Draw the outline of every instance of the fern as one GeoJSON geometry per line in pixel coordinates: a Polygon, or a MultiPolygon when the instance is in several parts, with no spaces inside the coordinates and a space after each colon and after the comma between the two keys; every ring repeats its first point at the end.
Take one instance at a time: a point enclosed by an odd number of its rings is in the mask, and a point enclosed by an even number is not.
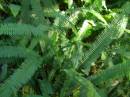
{"type": "Polygon", "coordinates": [[[20,47],[13,47],[9,46],[5,46],[0,48],[1,51],[4,50],[2,51],[4,52],[0,52],[0,57],[3,58],[8,58],[13,57],[20,58],[18,57],[22,58],[21,57],[25,58],[25,62],[22,63],[21,67],[16,70],[14,74],[1,85],[0,90],[0,97],[10,97],[12,93],[13,93],[29,80],[33,75],[40,65],[42,61],[42,60],[39,55],[38,55],[35,53],[30,51],[30,50],[20,47]]]}
{"type": "MultiPolygon", "coordinates": [[[[40,0],[5,0],[0,2],[0,23],[0,73],[0,97],[64,97],[107,97],[108,92],[104,92],[113,90],[110,84],[101,84],[105,82],[119,78],[125,80],[121,78],[125,76],[130,76],[129,60],[128,53],[125,57],[120,51],[121,47],[125,47],[128,48],[123,51],[127,53],[130,47],[128,41],[130,36],[123,31],[130,31],[126,29],[127,24],[129,25],[128,19],[129,11],[129,1],[121,7],[121,5],[112,9],[107,9],[107,7],[104,0],[40,0]],[[10,5],[16,5],[22,9],[16,10],[10,10],[10,5]],[[97,63],[93,66],[90,66],[93,62],[97,63]],[[100,59],[100,54],[105,50],[100,59]],[[16,13],[15,17],[10,15],[16,13]],[[94,35],[96,38],[92,39],[94,35]],[[120,63],[123,61],[125,63],[120,63]],[[112,64],[112,67],[109,66],[112,64]]],[[[11,9],[15,9],[16,6],[11,6],[11,9]]],[[[118,88],[118,85],[113,87],[118,88]]]]}
{"type": "Polygon", "coordinates": [[[84,63],[85,65],[83,67],[88,69],[91,65],[92,63],[96,61],[96,60],[100,55],[100,54],[113,40],[114,39],[118,37],[120,33],[124,32],[125,29],[127,24],[127,19],[128,21],[127,17],[126,17],[123,15],[118,15],[112,22],[112,23],[108,25],[109,26],[105,28],[104,32],[99,35],[99,38],[98,36],[96,42],[94,42],[90,48],[90,50],[85,53],[87,54],[85,54],[83,59],[81,63],[83,64],[84,63]]]}
{"type": "Polygon", "coordinates": [[[32,56],[33,57],[34,56],[38,56],[36,53],[28,49],[22,47],[8,46],[2,46],[1,48],[0,46],[0,51],[3,51],[1,52],[0,53],[0,58],[30,58],[32,56]]]}
{"type": "Polygon", "coordinates": [[[116,65],[101,72],[89,78],[94,84],[99,84],[103,82],[109,81],[111,79],[122,78],[120,77],[128,76],[129,75],[130,67],[130,61],[129,61],[119,64],[116,65]]]}
{"type": "Polygon", "coordinates": [[[49,27],[48,26],[40,25],[36,27],[33,26],[28,24],[19,24],[13,23],[9,23],[7,24],[1,24],[0,27],[0,35],[4,35],[15,36],[31,36],[31,35],[35,37],[39,37],[43,36],[45,31],[48,31],[49,27]]]}
{"type": "Polygon", "coordinates": [[[11,97],[11,95],[15,92],[24,84],[30,80],[30,79],[41,64],[41,59],[40,59],[36,57],[31,57],[33,58],[26,59],[24,63],[22,63],[22,65],[15,71],[13,75],[9,76],[11,77],[9,78],[1,85],[0,90],[0,97],[11,97]]]}

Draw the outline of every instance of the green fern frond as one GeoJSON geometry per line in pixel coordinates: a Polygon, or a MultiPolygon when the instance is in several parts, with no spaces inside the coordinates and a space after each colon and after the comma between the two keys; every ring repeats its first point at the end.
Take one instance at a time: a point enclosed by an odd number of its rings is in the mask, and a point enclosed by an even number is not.
{"type": "Polygon", "coordinates": [[[29,49],[27,49],[22,47],[6,46],[2,46],[4,47],[0,47],[0,51],[3,51],[1,52],[0,53],[0,57],[3,58],[25,58],[25,60],[20,67],[21,68],[18,68],[10,78],[5,81],[1,86],[0,84],[0,97],[11,97],[11,95],[15,92],[32,77],[35,72],[39,67],[41,64],[42,60],[39,55],[29,49]]]}
{"type": "Polygon", "coordinates": [[[0,58],[28,58],[32,56],[35,57],[33,56],[38,56],[36,53],[26,48],[13,46],[4,46],[0,47],[0,52],[1,50],[0,54],[0,58]]]}
{"type": "Polygon", "coordinates": [[[101,72],[95,75],[90,77],[89,79],[93,82],[95,83],[93,84],[98,84],[103,82],[108,81],[111,79],[120,78],[126,76],[128,76],[130,72],[130,61],[126,61],[126,62],[119,64],[116,65],[101,72]]]}
{"type": "Polygon", "coordinates": [[[88,50],[85,54],[83,59],[81,63],[84,64],[82,63],[86,64],[82,67],[87,68],[89,68],[93,62],[95,62],[100,55],[100,53],[114,40],[112,39],[118,38],[121,33],[123,33],[126,27],[128,19],[125,15],[119,15],[108,25],[109,26],[105,28],[105,31],[98,36],[96,41],[94,42],[90,48],[90,50],[88,50]]]}
{"type": "Polygon", "coordinates": [[[39,37],[43,36],[45,31],[48,31],[49,27],[48,26],[40,25],[36,27],[33,26],[28,24],[19,24],[13,23],[9,23],[7,24],[1,24],[0,27],[0,35],[4,35],[15,36],[31,36],[31,35],[35,37],[39,37]]]}
{"type": "Polygon", "coordinates": [[[41,64],[42,60],[40,58],[36,57],[33,57],[26,59],[25,62],[23,62],[21,66],[14,72],[15,73],[11,75],[9,79],[7,79],[4,83],[0,85],[0,97],[12,97],[12,94],[16,92],[22,85],[29,81],[35,72],[39,67],[41,64]]]}
{"type": "Polygon", "coordinates": [[[17,69],[13,75],[11,75],[11,77],[4,82],[0,87],[0,97],[9,97],[16,91],[32,77],[35,72],[39,67],[42,61],[42,60],[39,55],[29,49],[23,48],[23,47],[7,46],[2,46],[4,47],[0,47],[0,58],[24,58],[26,59],[25,62],[22,63],[21,67],[17,69]]]}

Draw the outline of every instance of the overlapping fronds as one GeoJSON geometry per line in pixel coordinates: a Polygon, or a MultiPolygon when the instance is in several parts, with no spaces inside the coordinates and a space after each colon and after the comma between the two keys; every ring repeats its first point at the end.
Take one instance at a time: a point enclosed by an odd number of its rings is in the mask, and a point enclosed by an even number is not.
{"type": "MultiPolygon", "coordinates": [[[[130,38],[129,31],[129,8],[130,2],[123,0],[117,0],[117,4],[122,1],[123,3],[118,6],[114,6],[107,8],[109,5],[107,0],[21,0],[2,0],[0,3],[0,70],[0,97],[125,97],[122,92],[117,95],[113,92],[118,91],[118,84],[122,84],[122,82],[126,81],[129,83],[130,71],[129,73],[130,68],[129,53],[130,47],[129,43],[130,38]],[[114,96],[110,96],[110,93],[114,94],[114,96]],[[117,83],[112,81],[117,80],[117,83]],[[104,84],[104,82],[110,82],[108,83],[104,84]],[[125,50],[122,50],[124,46],[125,50]]],[[[110,0],[110,3],[116,1],[110,0]]]]}
{"type": "Polygon", "coordinates": [[[37,57],[33,57],[33,58],[26,59],[25,62],[23,62],[21,66],[5,81],[0,87],[0,97],[9,97],[13,96],[13,92],[14,93],[23,85],[30,80],[30,79],[41,64],[42,60],[37,57]]]}
{"type": "Polygon", "coordinates": [[[39,55],[32,51],[28,49],[20,47],[6,46],[2,47],[0,47],[0,50],[3,52],[0,52],[0,57],[3,58],[13,58],[11,57],[15,58],[13,57],[18,58],[25,58],[25,60],[19,68],[15,71],[13,75],[9,76],[11,77],[9,78],[1,85],[0,90],[0,97],[10,97],[12,93],[14,93],[18,89],[30,79],[41,64],[42,60],[39,55]]]}

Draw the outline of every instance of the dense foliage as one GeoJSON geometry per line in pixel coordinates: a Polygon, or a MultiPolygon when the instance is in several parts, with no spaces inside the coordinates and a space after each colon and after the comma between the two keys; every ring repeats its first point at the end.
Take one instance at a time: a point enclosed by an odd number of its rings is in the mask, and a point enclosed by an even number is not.
{"type": "Polygon", "coordinates": [[[0,97],[130,97],[130,32],[129,28],[130,24],[130,0],[0,0],[0,97]]]}

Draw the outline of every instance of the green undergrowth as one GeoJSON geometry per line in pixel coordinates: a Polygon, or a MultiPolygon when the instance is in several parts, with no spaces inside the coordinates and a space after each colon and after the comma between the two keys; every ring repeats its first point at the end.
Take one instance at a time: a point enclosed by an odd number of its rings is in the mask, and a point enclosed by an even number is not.
{"type": "Polygon", "coordinates": [[[130,0],[0,0],[0,97],[129,97],[130,95],[130,32],[129,28],[130,24],[130,0]]]}

